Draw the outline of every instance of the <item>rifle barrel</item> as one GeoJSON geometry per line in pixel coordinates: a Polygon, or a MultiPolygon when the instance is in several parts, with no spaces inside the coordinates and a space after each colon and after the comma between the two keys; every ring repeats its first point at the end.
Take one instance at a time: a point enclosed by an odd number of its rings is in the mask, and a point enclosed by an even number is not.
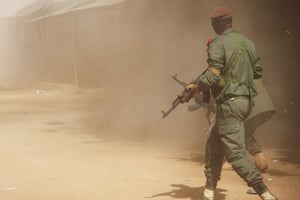
{"type": "Polygon", "coordinates": [[[177,77],[177,75],[173,75],[172,78],[181,85],[181,86],[186,87],[188,84],[183,81],[180,81],[177,77]]]}
{"type": "Polygon", "coordinates": [[[180,97],[176,97],[178,98],[173,102],[171,107],[167,112],[163,111],[162,112],[163,116],[161,117],[163,118],[167,117],[177,106],[180,102],[181,104],[181,98],[180,97]]]}

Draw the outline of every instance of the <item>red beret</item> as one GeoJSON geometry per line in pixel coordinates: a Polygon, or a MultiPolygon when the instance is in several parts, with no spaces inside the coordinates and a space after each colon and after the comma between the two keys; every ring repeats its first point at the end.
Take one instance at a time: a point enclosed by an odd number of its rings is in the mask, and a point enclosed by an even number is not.
{"type": "Polygon", "coordinates": [[[216,18],[225,19],[231,17],[232,17],[232,13],[231,9],[225,6],[220,6],[222,7],[218,7],[216,8],[210,13],[209,18],[216,18]]]}

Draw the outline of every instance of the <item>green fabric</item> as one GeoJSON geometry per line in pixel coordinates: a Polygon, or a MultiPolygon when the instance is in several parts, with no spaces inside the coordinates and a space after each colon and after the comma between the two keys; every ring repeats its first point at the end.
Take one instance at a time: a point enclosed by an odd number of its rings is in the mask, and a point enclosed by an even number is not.
{"type": "Polygon", "coordinates": [[[248,121],[245,123],[245,139],[246,149],[250,154],[254,156],[255,155],[262,152],[262,149],[255,137],[255,133],[257,126],[258,126],[264,123],[266,119],[264,119],[266,118],[256,117],[255,123],[251,123],[255,121],[252,120],[248,121]],[[258,123],[259,122],[261,123],[258,123]]]}
{"type": "Polygon", "coordinates": [[[223,34],[215,37],[209,45],[208,52],[208,57],[207,61],[208,65],[216,68],[220,70],[221,74],[219,77],[209,71],[207,71],[196,80],[200,88],[204,89],[211,88],[213,95],[216,99],[225,99],[232,96],[250,96],[249,87],[253,87],[253,78],[260,78],[262,75],[262,68],[259,57],[258,57],[254,43],[249,39],[241,34],[236,32],[232,29],[227,29],[223,34]]]}
{"type": "Polygon", "coordinates": [[[255,119],[251,119],[263,114],[266,117],[264,118],[270,117],[276,113],[276,110],[274,106],[270,96],[264,84],[262,79],[255,79],[254,82],[255,87],[258,94],[258,95],[254,97],[254,105],[252,108],[250,116],[249,115],[246,121],[252,120],[256,120],[255,119]]]}
{"type": "Polygon", "coordinates": [[[226,156],[227,161],[231,164],[236,173],[247,182],[248,186],[252,186],[258,183],[262,182],[263,179],[259,172],[254,165],[250,160],[245,149],[245,132],[244,121],[248,115],[250,107],[250,103],[248,98],[244,97],[239,97],[235,99],[227,101],[222,104],[217,106],[217,123],[212,133],[208,139],[206,147],[206,158],[205,173],[207,180],[207,187],[213,188],[217,186],[217,182],[220,178],[221,170],[224,158],[226,156]]]}
{"type": "Polygon", "coordinates": [[[245,136],[246,148],[248,152],[252,155],[262,152],[262,150],[256,139],[254,135],[257,128],[271,118],[276,112],[276,111],[269,95],[263,83],[262,79],[255,79],[254,82],[258,95],[254,97],[254,106],[252,107],[250,115],[247,118],[245,124],[245,131],[246,129],[245,136]]]}
{"type": "Polygon", "coordinates": [[[212,133],[207,142],[206,151],[206,157],[205,174],[207,178],[207,182],[206,186],[209,188],[215,188],[219,179],[224,158],[225,155],[227,160],[239,176],[245,180],[250,187],[262,183],[263,179],[259,172],[249,158],[246,151],[245,136],[245,128],[244,123],[250,112],[251,106],[251,90],[254,78],[260,78],[262,74],[262,69],[259,58],[256,51],[254,43],[249,39],[241,34],[236,32],[232,29],[228,29],[221,35],[215,37],[209,45],[208,52],[208,57],[207,61],[209,66],[214,67],[220,70],[222,75],[218,76],[207,70],[195,80],[201,90],[210,88],[213,94],[216,99],[224,99],[217,106],[216,121],[216,125],[212,133]]]}

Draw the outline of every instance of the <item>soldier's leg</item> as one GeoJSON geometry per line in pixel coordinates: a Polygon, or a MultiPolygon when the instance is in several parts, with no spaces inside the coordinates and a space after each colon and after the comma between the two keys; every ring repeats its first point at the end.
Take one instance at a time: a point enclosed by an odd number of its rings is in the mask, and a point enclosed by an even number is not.
{"type": "Polygon", "coordinates": [[[246,148],[248,152],[252,155],[254,155],[262,152],[262,149],[258,142],[254,136],[255,132],[257,128],[258,127],[266,121],[265,119],[258,115],[257,117],[252,117],[254,118],[248,119],[245,123],[245,138],[246,148]]]}
{"type": "Polygon", "coordinates": [[[260,195],[269,190],[268,189],[263,182],[263,178],[258,170],[251,161],[248,156],[246,152],[245,145],[245,138],[244,121],[248,114],[249,110],[249,100],[245,98],[237,98],[232,100],[227,101],[218,107],[218,116],[217,125],[221,140],[224,145],[225,149],[225,153],[228,161],[239,176],[245,180],[249,186],[254,188],[256,192],[260,195]]]}
{"type": "Polygon", "coordinates": [[[223,163],[224,155],[224,149],[221,141],[217,132],[217,128],[215,126],[207,141],[206,148],[206,155],[205,153],[206,159],[205,169],[204,172],[206,177],[206,181],[205,188],[203,193],[202,200],[210,200],[214,198],[214,192],[217,186],[217,183],[220,179],[221,171],[223,163]]]}
{"type": "Polygon", "coordinates": [[[267,160],[266,159],[262,151],[262,149],[258,142],[254,136],[255,132],[257,127],[264,123],[266,121],[266,117],[263,115],[257,115],[257,116],[250,119],[246,121],[245,126],[245,142],[247,151],[253,156],[254,163],[257,168],[258,168],[260,172],[265,172],[268,168],[267,160]]]}
{"type": "Polygon", "coordinates": [[[254,128],[245,126],[245,140],[246,150],[252,155],[254,155],[262,152],[262,149],[258,142],[254,136],[255,131],[256,129],[254,128]]]}
{"type": "Polygon", "coordinates": [[[206,187],[213,190],[217,187],[217,183],[220,179],[221,171],[223,163],[224,156],[225,154],[222,142],[221,141],[216,127],[215,127],[207,141],[206,147],[205,160],[206,158],[205,170],[204,172],[206,176],[207,181],[206,182],[206,187]]]}

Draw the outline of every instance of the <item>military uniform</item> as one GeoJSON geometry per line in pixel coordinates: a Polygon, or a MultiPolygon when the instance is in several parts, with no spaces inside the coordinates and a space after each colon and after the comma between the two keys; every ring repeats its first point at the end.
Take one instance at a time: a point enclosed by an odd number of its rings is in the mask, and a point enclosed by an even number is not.
{"type": "Polygon", "coordinates": [[[214,38],[208,47],[208,57],[207,61],[209,66],[207,70],[200,76],[195,81],[200,90],[205,90],[210,89],[217,102],[216,125],[212,133],[207,142],[206,151],[206,157],[205,174],[207,179],[206,184],[206,188],[214,190],[220,177],[224,156],[226,156],[227,160],[232,166],[239,176],[245,180],[249,186],[253,187],[260,193],[266,192],[267,188],[263,183],[263,179],[260,173],[248,157],[245,148],[245,130],[244,123],[250,112],[252,104],[252,97],[257,94],[253,82],[253,78],[260,78],[262,74],[262,69],[259,56],[258,57],[254,43],[249,39],[241,34],[230,28],[214,38]]]}
{"type": "Polygon", "coordinates": [[[260,146],[257,142],[254,136],[255,131],[257,127],[258,127],[264,123],[273,116],[276,112],[275,108],[270,97],[267,92],[262,80],[260,79],[255,79],[254,82],[256,90],[258,94],[258,95],[254,97],[254,106],[252,107],[251,112],[248,118],[246,119],[245,124],[245,136],[246,148],[248,152],[252,155],[255,155],[262,152],[262,150],[260,146]]]}

